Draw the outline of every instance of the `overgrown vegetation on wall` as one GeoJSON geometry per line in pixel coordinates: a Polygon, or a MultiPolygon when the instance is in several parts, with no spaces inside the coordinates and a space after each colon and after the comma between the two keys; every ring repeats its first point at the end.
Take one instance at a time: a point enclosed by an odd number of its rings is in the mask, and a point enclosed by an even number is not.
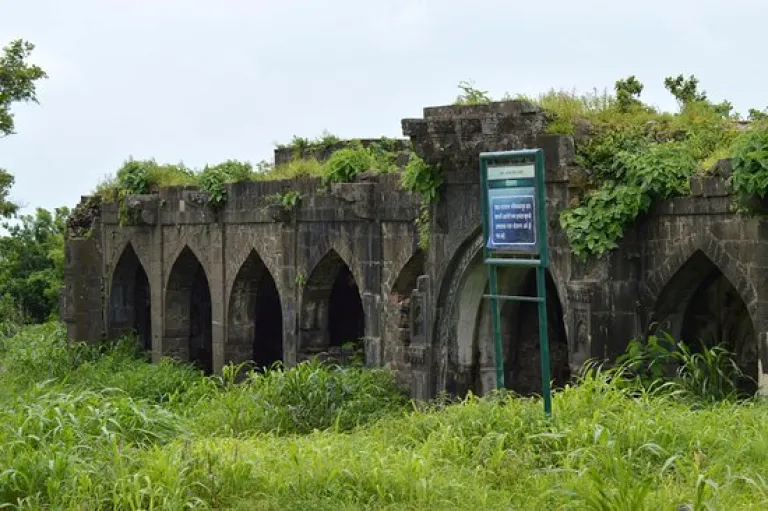
{"type": "MultiPolygon", "coordinates": [[[[108,178],[97,187],[95,194],[105,200],[121,200],[127,195],[152,193],[161,187],[189,185],[198,187],[205,194],[207,203],[214,211],[222,208],[228,200],[225,184],[237,182],[288,179],[306,177],[320,178],[323,185],[352,182],[362,173],[390,173],[399,171],[398,162],[401,153],[395,140],[384,137],[365,147],[360,142],[355,140],[344,142],[332,135],[326,134],[321,139],[311,140],[295,137],[291,144],[278,146],[292,151],[293,157],[290,161],[276,166],[262,161],[255,168],[251,163],[232,160],[197,170],[182,164],[161,164],[153,160],[140,160],[128,159],[113,177],[108,178]],[[313,151],[322,151],[335,148],[324,162],[310,156],[313,151]]],[[[422,196],[422,205],[417,223],[421,247],[426,248],[430,235],[430,208],[438,198],[437,191],[442,181],[440,171],[428,165],[414,153],[410,153],[408,161],[402,173],[402,188],[422,196]]],[[[277,197],[269,197],[269,203],[282,204],[287,210],[296,207],[301,198],[297,191],[290,190],[277,197]]]]}
{"type": "MultiPolygon", "coordinates": [[[[553,90],[534,98],[520,95],[514,97],[507,95],[503,99],[521,99],[535,103],[551,116],[548,133],[575,135],[577,145],[577,164],[588,171],[581,197],[560,215],[560,224],[567,234],[575,255],[584,258],[602,254],[616,247],[628,225],[656,201],[689,193],[689,178],[696,172],[707,172],[719,158],[734,158],[733,175],[730,182],[735,190],[747,196],[756,195],[762,198],[768,190],[768,125],[765,112],[751,109],[746,120],[736,113],[729,102],[713,102],[700,90],[697,78],[680,76],[664,79],[664,85],[681,107],[677,113],[664,112],[641,101],[640,96],[644,87],[634,76],[616,82],[614,93],[579,94],[553,90]]],[[[463,82],[456,104],[477,104],[491,101],[486,91],[475,90],[472,84],[463,82]]]]}
{"type": "Polygon", "coordinates": [[[438,401],[418,410],[405,400],[388,371],[336,367],[310,362],[288,370],[277,368],[236,380],[236,368],[228,367],[221,376],[206,378],[190,367],[165,360],[152,365],[129,339],[104,347],[67,346],[62,327],[53,323],[25,329],[0,343],[0,424],[0,501],[20,509],[355,509],[370,508],[467,509],[481,503],[485,509],[760,509],[768,505],[765,404],[758,400],[738,401],[727,389],[712,399],[707,387],[727,361],[702,363],[683,358],[678,373],[670,379],[648,378],[650,356],[632,353],[623,366],[608,371],[590,363],[578,383],[554,393],[552,420],[544,419],[539,399],[520,399],[504,391],[481,399],[471,396],[459,402],[438,401]]]}

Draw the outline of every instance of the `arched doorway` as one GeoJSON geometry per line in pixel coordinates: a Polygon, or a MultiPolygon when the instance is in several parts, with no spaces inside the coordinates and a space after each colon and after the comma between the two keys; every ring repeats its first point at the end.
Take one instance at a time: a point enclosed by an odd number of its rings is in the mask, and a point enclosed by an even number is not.
{"type": "Polygon", "coordinates": [[[312,271],[305,285],[302,298],[302,310],[300,340],[300,357],[305,358],[320,354],[339,362],[348,362],[365,360],[364,344],[365,328],[365,315],[358,286],[348,266],[336,252],[331,249],[312,271]]]}
{"type": "Polygon", "coordinates": [[[165,324],[164,347],[166,354],[178,357],[194,364],[207,374],[213,372],[212,321],[211,298],[208,280],[202,265],[189,247],[185,247],[180,253],[171,270],[165,295],[165,324]]]}
{"type": "MultiPolygon", "coordinates": [[[[447,297],[448,305],[443,321],[450,322],[451,327],[443,330],[451,335],[450,344],[437,354],[449,359],[442,364],[445,372],[438,381],[443,381],[447,391],[461,396],[469,391],[481,396],[495,388],[495,355],[490,302],[484,295],[489,294],[488,270],[482,259],[482,251],[475,249],[475,255],[464,264],[460,274],[449,277],[457,281],[449,286],[455,289],[452,297],[447,297]]],[[[505,387],[523,395],[540,394],[542,387],[540,349],[538,330],[538,305],[534,302],[500,301],[500,321],[504,362],[505,387]]],[[[569,355],[563,313],[556,286],[550,272],[546,270],[547,317],[550,358],[550,376],[554,387],[564,385],[570,378],[569,355]]],[[[536,296],[536,270],[516,267],[498,268],[498,288],[501,295],[536,296]]]]}
{"type": "Polygon", "coordinates": [[[654,309],[654,320],[657,330],[666,331],[676,339],[683,341],[694,352],[700,352],[703,346],[711,347],[718,344],[733,353],[736,362],[750,381],[739,382],[741,389],[749,394],[755,392],[758,375],[758,358],[757,337],[750,314],[738,291],[718,267],[700,250],[694,253],[669,281],[660,294],[654,309]]]}
{"type": "Polygon", "coordinates": [[[252,360],[257,367],[269,367],[275,362],[283,360],[283,323],[281,302],[275,281],[265,264],[256,251],[252,250],[236,275],[229,301],[228,338],[225,351],[225,360],[238,363],[252,360]]]}
{"type": "Polygon", "coordinates": [[[146,273],[131,243],[126,246],[116,264],[111,283],[108,315],[109,337],[114,339],[131,332],[135,334],[142,345],[146,350],[150,351],[152,347],[151,338],[151,301],[149,283],[146,273]]]}

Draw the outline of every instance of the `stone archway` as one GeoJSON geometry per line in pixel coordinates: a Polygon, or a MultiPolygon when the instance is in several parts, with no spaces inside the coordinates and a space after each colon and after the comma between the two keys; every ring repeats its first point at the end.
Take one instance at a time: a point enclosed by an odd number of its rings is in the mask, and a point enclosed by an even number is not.
{"type": "Polygon", "coordinates": [[[299,356],[304,359],[320,353],[337,361],[346,361],[352,357],[365,359],[364,345],[365,327],[365,315],[358,286],[348,266],[335,250],[330,250],[316,266],[310,275],[304,287],[302,298],[299,356]]]}
{"type": "Polygon", "coordinates": [[[146,272],[137,255],[131,243],[128,243],[119,258],[112,276],[109,299],[108,320],[108,327],[109,337],[113,339],[130,332],[134,333],[147,351],[151,351],[152,347],[151,336],[151,300],[149,283],[146,272]]]}
{"type": "Polygon", "coordinates": [[[210,287],[204,268],[190,248],[185,246],[171,268],[165,294],[164,340],[163,347],[164,353],[190,362],[207,374],[213,372],[212,313],[210,287]]]}
{"type": "Polygon", "coordinates": [[[696,250],[669,280],[658,296],[653,311],[652,319],[655,330],[668,332],[671,336],[686,343],[693,352],[699,352],[703,346],[711,347],[719,343],[733,353],[738,365],[752,381],[741,385],[746,392],[754,393],[758,379],[758,351],[757,336],[752,319],[746,304],[740,293],[723,272],[702,250],[696,250]]]}
{"type": "MultiPolygon", "coordinates": [[[[459,250],[442,286],[438,305],[439,317],[437,324],[438,336],[434,352],[439,370],[435,382],[437,392],[445,390],[452,394],[461,395],[469,391],[482,395],[495,388],[495,357],[489,300],[482,296],[489,293],[487,268],[482,259],[482,236],[475,236],[459,250]]],[[[514,391],[524,395],[539,394],[541,387],[541,369],[539,345],[537,307],[535,303],[519,302],[501,302],[500,313],[506,386],[514,391]]],[[[563,385],[570,378],[569,353],[563,312],[556,284],[548,270],[546,274],[547,294],[547,314],[550,354],[550,373],[555,386],[563,385]]],[[[506,295],[535,296],[536,285],[534,269],[509,267],[498,269],[499,292],[506,295]]]]}
{"type": "Polygon", "coordinates": [[[252,361],[258,367],[263,368],[271,366],[274,362],[283,361],[283,321],[281,301],[274,278],[257,252],[252,250],[237,273],[230,295],[228,321],[228,337],[225,349],[225,360],[237,363],[252,361]]]}

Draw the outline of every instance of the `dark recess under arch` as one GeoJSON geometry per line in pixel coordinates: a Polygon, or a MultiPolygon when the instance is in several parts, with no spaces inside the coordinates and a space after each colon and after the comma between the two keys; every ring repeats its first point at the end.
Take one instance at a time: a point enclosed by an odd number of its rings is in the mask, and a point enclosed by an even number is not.
{"type": "Polygon", "coordinates": [[[700,352],[703,346],[711,347],[718,344],[734,354],[735,360],[749,380],[739,382],[740,389],[747,393],[755,393],[758,374],[758,358],[757,337],[750,314],[740,293],[720,269],[703,251],[697,250],[672,277],[659,295],[652,318],[655,330],[667,332],[676,339],[683,340],[693,353],[700,352]]]}
{"type": "Polygon", "coordinates": [[[335,251],[330,250],[313,270],[304,288],[302,302],[302,330],[300,334],[300,356],[306,357],[325,352],[331,358],[342,362],[354,357],[364,357],[365,315],[358,286],[348,266],[335,251]],[[342,349],[346,345],[350,345],[352,349],[342,349]]]}
{"type": "Polygon", "coordinates": [[[281,301],[275,281],[265,264],[256,251],[252,250],[238,272],[232,288],[229,305],[229,322],[226,359],[236,363],[251,361],[258,367],[269,367],[274,363],[283,360],[283,322],[281,301]]]}
{"type": "Polygon", "coordinates": [[[185,247],[180,253],[171,270],[166,291],[165,304],[165,323],[164,350],[170,355],[175,355],[194,364],[207,374],[213,372],[212,321],[211,295],[208,280],[202,265],[189,247],[185,247]]]}
{"type": "Polygon", "coordinates": [[[132,245],[128,243],[123,251],[116,265],[111,282],[109,309],[109,337],[113,339],[130,332],[134,333],[146,350],[151,351],[151,301],[148,277],[132,245]]]}

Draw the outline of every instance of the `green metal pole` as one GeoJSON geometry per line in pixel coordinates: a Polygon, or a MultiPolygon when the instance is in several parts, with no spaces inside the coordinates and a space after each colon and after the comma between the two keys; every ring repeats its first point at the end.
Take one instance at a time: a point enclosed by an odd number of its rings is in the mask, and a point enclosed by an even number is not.
{"type": "Polygon", "coordinates": [[[490,294],[493,298],[490,298],[495,355],[496,375],[496,386],[498,390],[504,388],[504,366],[502,344],[500,322],[500,315],[498,299],[494,297],[498,295],[497,270],[496,266],[492,264],[488,264],[490,294]]]}
{"type": "Polygon", "coordinates": [[[538,305],[538,314],[539,332],[542,382],[542,391],[545,415],[549,417],[551,413],[550,365],[549,344],[547,322],[546,295],[545,268],[542,266],[536,267],[537,293],[541,300],[538,305]]]}

